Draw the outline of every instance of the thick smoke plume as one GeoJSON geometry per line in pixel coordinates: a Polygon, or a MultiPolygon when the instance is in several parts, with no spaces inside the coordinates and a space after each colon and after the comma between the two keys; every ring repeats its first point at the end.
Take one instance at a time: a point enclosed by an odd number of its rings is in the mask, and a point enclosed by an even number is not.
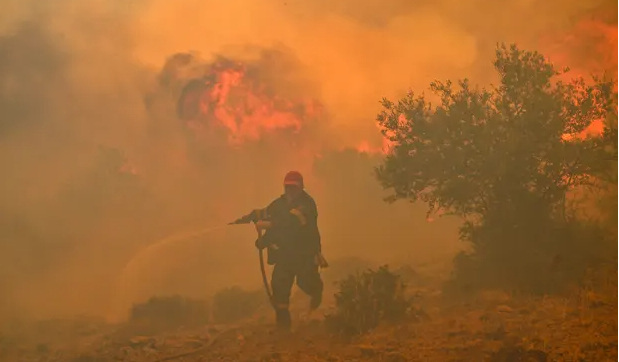
{"type": "Polygon", "coordinates": [[[618,9],[611,1],[441,1],[320,0],[256,1],[141,0],[35,1],[1,0],[0,39],[0,166],[3,171],[0,210],[0,316],[39,317],[80,314],[117,314],[131,302],[161,292],[203,296],[229,284],[258,285],[252,229],[228,227],[186,242],[171,244],[125,267],[143,248],[176,233],[218,226],[270,201],[281,192],[281,178],[286,170],[297,169],[306,175],[309,190],[317,199],[327,257],[354,256],[385,262],[400,258],[416,261],[448,259],[460,246],[449,220],[426,223],[422,205],[386,205],[371,172],[381,153],[360,153],[354,150],[381,150],[382,139],[374,121],[382,97],[398,97],[410,87],[421,89],[434,79],[469,77],[478,82],[492,82],[490,61],[496,41],[514,42],[544,51],[563,66],[572,63],[583,73],[616,70],[616,19],[597,16],[618,9]],[[582,26],[605,31],[574,32],[582,26]],[[184,90],[201,99],[182,98],[184,90]],[[592,48],[604,56],[589,57],[592,48]]]}

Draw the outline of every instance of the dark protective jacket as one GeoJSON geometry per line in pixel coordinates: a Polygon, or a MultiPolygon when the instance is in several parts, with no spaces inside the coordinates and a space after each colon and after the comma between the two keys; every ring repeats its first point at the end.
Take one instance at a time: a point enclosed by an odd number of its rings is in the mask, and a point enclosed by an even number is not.
{"type": "Polygon", "coordinates": [[[305,191],[290,204],[284,194],[272,202],[266,208],[259,211],[261,219],[271,220],[272,226],[265,234],[262,239],[262,247],[274,243],[278,249],[269,248],[269,264],[291,261],[307,258],[314,258],[321,250],[321,239],[317,224],[317,209],[314,199],[305,191]]]}

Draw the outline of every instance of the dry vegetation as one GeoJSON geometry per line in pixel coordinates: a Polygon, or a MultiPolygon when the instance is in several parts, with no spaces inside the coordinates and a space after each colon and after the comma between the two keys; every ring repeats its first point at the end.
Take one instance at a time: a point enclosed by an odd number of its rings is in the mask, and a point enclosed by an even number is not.
{"type": "MultiPolygon", "coordinates": [[[[291,335],[274,334],[270,311],[264,307],[265,297],[260,293],[233,288],[222,290],[210,303],[178,297],[156,297],[132,308],[132,320],[121,325],[108,325],[101,321],[83,318],[69,321],[60,320],[5,326],[0,339],[0,360],[5,361],[50,361],[86,362],[129,361],[152,362],[165,360],[190,361],[490,361],[617,361],[617,285],[614,271],[606,274],[614,277],[606,280],[593,279],[568,295],[540,296],[521,295],[499,291],[482,291],[459,295],[443,294],[440,283],[433,279],[410,271],[405,279],[385,267],[349,275],[327,295],[336,293],[335,298],[327,299],[324,312],[330,317],[310,320],[295,316],[296,327],[291,335]],[[217,315],[211,304],[223,303],[229,306],[217,315]]],[[[302,311],[308,302],[304,297],[293,298],[293,312],[302,311]]]]}

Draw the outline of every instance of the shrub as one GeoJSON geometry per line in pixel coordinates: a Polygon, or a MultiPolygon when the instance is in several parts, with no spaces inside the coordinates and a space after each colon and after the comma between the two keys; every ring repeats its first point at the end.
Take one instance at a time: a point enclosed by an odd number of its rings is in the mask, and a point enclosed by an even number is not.
{"type": "Polygon", "coordinates": [[[247,291],[237,286],[233,286],[219,291],[214,295],[212,307],[213,311],[213,321],[217,323],[228,323],[237,321],[249,317],[265,304],[265,297],[263,290],[247,291]]]}
{"type": "Polygon", "coordinates": [[[130,312],[130,321],[160,327],[169,327],[192,326],[209,323],[209,311],[208,302],[203,300],[195,300],[176,295],[174,296],[153,296],[147,302],[133,305],[130,312]]]}
{"type": "Polygon", "coordinates": [[[446,292],[471,291],[487,288],[494,289],[504,289],[535,294],[560,293],[583,281],[590,269],[598,269],[601,265],[611,263],[609,252],[614,244],[604,234],[603,230],[592,224],[579,221],[571,221],[560,223],[548,221],[543,234],[530,229],[520,233],[516,230],[510,230],[511,234],[503,230],[482,226],[473,229],[475,240],[484,247],[477,247],[474,253],[462,253],[454,259],[455,272],[452,279],[446,285],[446,292]]]}
{"type": "Polygon", "coordinates": [[[382,322],[391,322],[405,319],[411,315],[412,307],[412,300],[405,295],[405,286],[402,282],[400,276],[391,272],[387,266],[383,266],[375,270],[368,269],[364,272],[351,275],[338,283],[339,291],[335,294],[336,302],[336,309],[334,313],[326,316],[327,327],[334,333],[345,336],[359,335],[367,332],[375,328],[382,322]]]}

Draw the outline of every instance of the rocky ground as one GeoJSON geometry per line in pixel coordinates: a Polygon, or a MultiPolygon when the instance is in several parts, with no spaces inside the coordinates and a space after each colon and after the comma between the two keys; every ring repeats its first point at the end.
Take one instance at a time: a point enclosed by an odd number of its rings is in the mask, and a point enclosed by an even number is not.
{"type": "Polygon", "coordinates": [[[269,313],[265,309],[253,317],[233,325],[200,325],[189,328],[166,328],[135,324],[109,325],[99,320],[83,318],[23,324],[5,325],[0,336],[0,361],[66,362],[90,362],[129,361],[135,362],[194,361],[387,361],[488,361],[492,362],[525,361],[617,361],[617,291],[607,293],[579,290],[570,297],[530,297],[510,295],[502,292],[486,292],[463,298],[447,298],[438,291],[426,288],[412,291],[418,295],[418,306],[426,313],[420,321],[403,321],[396,325],[385,325],[366,335],[350,339],[329,335],[320,319],[304,320],[297,316],[295,330],[289,335],[281,335],[273,332],[269,313]]]}

